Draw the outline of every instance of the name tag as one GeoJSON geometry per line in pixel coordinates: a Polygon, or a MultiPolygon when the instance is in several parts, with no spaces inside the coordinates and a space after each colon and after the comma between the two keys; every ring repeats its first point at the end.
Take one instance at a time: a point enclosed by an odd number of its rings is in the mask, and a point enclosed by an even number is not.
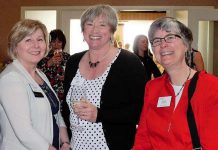
{"type": "Polygon", "coordinates": [[[157,107],[169,107],[171,102],[171,96],[167,96],[165,97],[159,97],[157,105],[157,107]]]}
{"type": "Polygon", "coordinates": [[[44,97],[42,93],[33,91],[35,97],[44,97]]]}
{"type": "Polygon", "coordinates": [[[44,97],[42,93],[40,92],[38,92],[37,87],[33,86],[35,85],[29,84],[30,87],[35,97],[44,97]]]}

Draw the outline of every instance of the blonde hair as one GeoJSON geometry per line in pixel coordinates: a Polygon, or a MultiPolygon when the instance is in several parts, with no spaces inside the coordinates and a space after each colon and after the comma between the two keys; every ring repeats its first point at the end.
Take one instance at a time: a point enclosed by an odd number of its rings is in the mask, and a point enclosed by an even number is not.
{"type": "Polygon", "coordinates": [[[16,23],[12,28],[9,34],[8,39],[8,55],[13,59],[17,58],[16,57],[16,54],[14,50],[18,43],[23,40],[26,36],[30,35],[36,31],[36,30],[41,29],[43,33],[44,37],[47,47],[46,54],[47,54],[49,49],[48,48],[48,36],[47,29],[45,25],[39,21],[37,20],[25,19],[16,23]]]}

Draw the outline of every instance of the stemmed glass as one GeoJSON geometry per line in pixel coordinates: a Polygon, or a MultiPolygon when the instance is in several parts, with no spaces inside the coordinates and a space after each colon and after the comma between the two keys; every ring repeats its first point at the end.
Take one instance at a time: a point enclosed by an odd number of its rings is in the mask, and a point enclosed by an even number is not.
{"type": "MultiPolygon", "coordinates": [[[[80,103],[82,98],[85,99],[87,99],[86,87],[84,86],[84,82],[83,85],[81,87],[82,92],[81,97],[77,99],[73,99],[72,102],[71,106],[74,110],[74,106],[80,103]]],[[[81,132],[85,129],[84,128],[80,123],[80,119],[78,115],[76,117],[77,119],[77,123],[74,125],[73,125],[75,129],[76,129],[81,132]]],[[[72,98],[72,93],[74,92],[71,92],[71,96],[72,98]]]]}
{"type": "Polygon", "coordinates": [[[55,65],[59,66],[60,65],[63,58],[62,59],[63,55],[62,57],[62,51],[64,50],[60,49],[56,49],[56,51],[55,49],[53,54],[54,56],[58,61],[59,62],[55,65]]]}

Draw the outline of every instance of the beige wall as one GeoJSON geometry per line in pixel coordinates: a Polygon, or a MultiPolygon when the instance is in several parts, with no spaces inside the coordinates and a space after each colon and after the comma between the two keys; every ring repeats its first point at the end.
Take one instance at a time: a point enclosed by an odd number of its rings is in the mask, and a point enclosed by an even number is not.
{"type": "MultiPolygon", "coordinates": [[[[39,0],[35,1],[31,0],[0,0],[0,31],[0,61],[4,61],[6,58],[7,40],[7,36],[12,26],[20,19],[21,13],[21,6],[85,6],[92,5],[100,2],[96,0],[89,1],[91,0],[80,0],[82,1],[74,0],[39,0]]],[[[124,1],[118,0],[102,0],[101,3],[106,3],[115,6],[215,6],[215,8],[218,8],[218,3],[214,0],[166,0],[168,1],[161,0],[157,0],[153,1],[149,0],[122,0],[124,1]]]]}

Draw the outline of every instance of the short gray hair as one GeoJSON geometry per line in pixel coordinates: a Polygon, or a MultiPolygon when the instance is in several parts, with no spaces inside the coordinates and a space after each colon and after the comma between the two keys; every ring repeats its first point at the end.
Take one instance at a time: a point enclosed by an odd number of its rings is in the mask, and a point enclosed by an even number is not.
{"type": "Polygon", "coordinates": [[[42,23],[40,21],[28,19],[24,19],[16,23],[12,28],[8,36],[8,55],[13,59],[14,59],[16,58],[16,54],[14,50],[18,43],[23,40],[26,36],[30,35],[36,31],[37,29],[41,29],[43,33],[45,41],[47,45],[47,50],[46,54],[47,54],[49,49],[48,48],[48,34],[46,26],[42,23]]]}
{"type": "Polygon", "coordinates": [[[81,17],[81,25],[82,33],[84,30],[84,26],[87,21],[93,21],[96,17],[103,16],[105,18],[106,24],[107,22],[111,29],[112,34],[113,33],[116,31],[118,22],[118,18],[117,13],[115,9],[109,5],[99,4],[101,5],[95,5],[90,7],[86,10],[83,13],[81,17]]]}
{"type": "Polygon", "coordinates": [[[174,18],[170,17],[161,17],[153,22],[150,27],[148,33],[148,35],[150,43],[152,43],[153,38],[154,40],[154,35],[156,32],[156,31],[160,29],[165,31],[168,32],[174,32],[176,34],[180,35],[182,40],[183,40],[184,44],[188,47],[188,50],[191,50],[191,44],[193,40],[192,34],[191,30],[182,23],[174,18]]]}

